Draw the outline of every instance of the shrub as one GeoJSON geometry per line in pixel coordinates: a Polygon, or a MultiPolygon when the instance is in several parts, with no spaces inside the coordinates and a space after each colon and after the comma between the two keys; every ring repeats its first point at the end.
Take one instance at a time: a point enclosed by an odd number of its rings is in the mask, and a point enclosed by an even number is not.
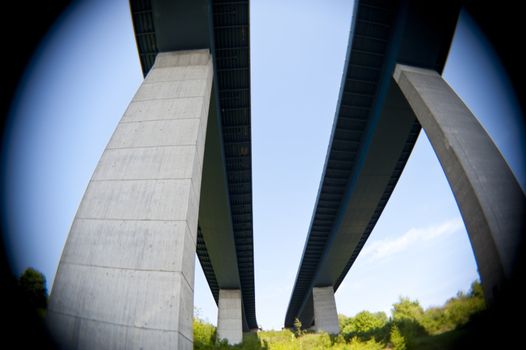
{"type": "Polygon", "coordinates": [[[294,326],[295,334],[298,338],[299,337],[304,334],[304,332],[302,328],[302,324],[300,320],[297,317],[294,321],[294,326]]]}
{"type": "Polygon", "coordinates": [[[378,342],[373,339],[371,339],[367,341],[361,341],[359,338],[356,337],[352,338],[349,344],[351,349],[354,350],[381,350],[385,348],[383,344],[378,342]]]}
{"type": "Polygon", "coordinates": [[[194,347],[194,349],[213,349],[215,344],[216,336],[216,327],[199,319],[200,318],[194,318],[193,323],[194,347]]]}
{"type": "Polygon", "coordinates": [[[340,330],[343,330],[352,319],[352,318],[346,316],[342,314],[338,314],[338,318],[339,326],[340,330]]]}
{"type": "Polygon", "coordinates": [[[47,307],[47,296],[46,279],[44,275],[36,269],[31,268],[27,268],[20,277],[18,283],[22,294],[31,308],[35,310],[40,314],[43,315],[47,307]]]}
{"type": "Polygon", "coordinates": [[[350,318],[345,327],[340,332],[348,339],[355,337],[357,337],[364,341],[374,338],[377,342],[385,339],[387,335],[385,330],[388,320],[384,312],[373,313],[366,311],[362,311],[352,318],[350,318]]]}
{"type": "Polygon", "coordinates": [[[406,350],[406,342],[400,331],[396,325],[393,325],[391,329],[390,337],[390,341],[394,350],[406,350]]]}

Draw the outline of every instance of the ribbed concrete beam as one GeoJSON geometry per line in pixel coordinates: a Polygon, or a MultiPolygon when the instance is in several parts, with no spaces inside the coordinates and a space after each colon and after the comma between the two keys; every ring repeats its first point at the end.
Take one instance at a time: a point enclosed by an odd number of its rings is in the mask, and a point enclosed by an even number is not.
{"type": "Polygon", "coordinates": [[[519,256],[524,230],[523,226],[526,204],[525,196],[511,170],[492,140],[468,108],[438,73],[430,70],[401,65],[397,65],[394,73],[394,77],[426,133],[448,179],[468,232],[475,255],[486,300],[490,305],[497,297],[512,276],[519,256]]]}
{"type": "Polygon", "coordinates": [[[191,349],[193,344],[192,315],[197,226],[203,156],[213,75],[213,64],[208,50],[161,53],[133,99],[117,127],[98,164],[82,200],[68,237],[57,272],[48,308],[47,321],[58,342],[66,349],[191,349]]]}

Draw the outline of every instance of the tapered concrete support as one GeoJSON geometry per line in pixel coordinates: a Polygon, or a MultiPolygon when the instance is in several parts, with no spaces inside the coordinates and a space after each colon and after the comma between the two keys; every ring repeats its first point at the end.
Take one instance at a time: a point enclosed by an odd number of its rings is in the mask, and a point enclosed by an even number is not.
{"type": "Polygon", "coordinates": [[[474,116],[440,75],[433,71],[400,65],[396,66],[394,77],[425,131],[442,166],[454,194],[468,232],[477,262],[486,300],[490,305],[513,274],[514,266],[518,259],[523,233],[523,222],[525,211],[525,196],[510,169],[491,139],[474,116]]]}
{"type": "Polygon", "coordinates": [[[334,294],[334,290],[332,286],[326,287],[314,287],[312,291],[313,297],[314,319],[314,329],[317,331],[323,331],[332,334],[339,334],[339,325],[337,312],[334,294]]]}
{"type": "Polygon", "coordinates": [[[194,273],[197,225],[203,154],[213,74],[212,60],[208,50],[160,53],[154,65],[137,92],[117,127],[98,164],[82,200],[67,240],[56,276],[50,299],[47,317],[49,327],[59,343],[67,349],[191,349],[193,336],[192,326],[194,273]]]}
{"type": "Polygon", "coordinates": [[[218,339],[223,339],[227,340],[229,344],[237,344],[242,342],[243,333],[242,314],[242,304],[241,293],[240,289],[232,290],[221,289],[219,292],[218,313],[217,332],[218,339]]]}

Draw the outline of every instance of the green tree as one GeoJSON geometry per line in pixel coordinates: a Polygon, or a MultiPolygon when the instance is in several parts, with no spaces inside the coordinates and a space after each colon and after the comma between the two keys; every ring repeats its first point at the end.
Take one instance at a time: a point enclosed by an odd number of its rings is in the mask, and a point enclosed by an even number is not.
{"type": "Polygon", "coordinates": [[[388,321],[386,314],[384,312],[372,313],[368,311],[362,311],[352,318],[342,330],[342,334],[348,338],[356,336],[363,340],[367,340],[373,337],[378,340],[383,338],[383,330],[388,321]]]}
{"type": "Polygon", "coordinates": [[[47,296],[46,279],[44,275],[36,269],[32,268],[27,268],[20,277],[18,281],[19,288],[26,299],[29,305],[36,310],[39,314],[43,315],[47,307],[47,296]]]}
{"type": "Polygon", "coordinates": [[[202,320],[197,317],[194,317],[193,324],[194,349],[201,349],[203,350],[208,349],[212,349],[215,347],[216,333],[216,327],[202,320]]]}
{"type": "Polygon", "coordinates": [[[472,284],[470,292],[466,294],[461,292],[459,292],[455,298],[448,300],[444,308],[444,312],[447,318],[449,328],[454,329],[467,323],[472,315],[485,309],[485,303],[481,285],[476,281],[472,284]]]}
{"type": "Polygon", "coordinates": [[[423,319],[421,323],[425,328],[429,334],[439,334],[453,330],[467,323],[473,315],[481,311],[485,308],[485,303],[482,288],[479,282],[477,281],[472,283],[469,293],[459,292],[456,297],[449,299],[444,306],[431,308],[425,311],[423,319]]]}
{"type": "Polygon", "coordinates": [[[481,283],[477,280],[475,280],[471,285],[471,289],[469,293],[469,295],[470,297],[479,299],[483,301],[484,301],[484,296],[483,289],[481,283]]]}
{"type": "Polygon", "coordinates": [[[411,345],[416,338],[424,336],[428,334],[423,325],[424,315],[424,311],[417,300],[411,300],[408,298],[401,297],[398,303],[393,304],[393,322],[404,338],[406,344],[411,345]]]}
{"type": "Polygon", "coordinates": [[[394,324],[391,329],[390,337],[390,341],[393,347],[393,350],[406,350],[406,347],[407,348],[405,339],[402,335],[398,327],[394,324]]]}
{"type": "Polygon", "coordinates": [[[304,332],[302,328],[302,324],[300,320],[297,317],[294,322],[294,332],[296,336],[297,337],[298,337],[302,336],[304,332]]]}
{"type": "Polygon", "coordinates": [[[392,309],[393,319],[396,321],[406,319],[413,320],[418,322],[422,320],[424,313],[424,311],[417,300],[412,301],[408,298],[401,297],[398,303],[393,304],[393,311],[392,309]]]}
{"type": "Polygon", "coordinates": [[[339,326],[340,330],[343,330],[347,324],[351,321],[351,318],[346,316],[347,315],[339,314],[338,313],[338,318],[339,326]]]}
{"type": "Polygon", "coordinates": [[[443,307],[433,307],[425,310],[423,321],[422,319],[422,324],[426,330],[430,334],[438,334],[442,333],[451,329],[449,325],[449,321],[443,307]]]}

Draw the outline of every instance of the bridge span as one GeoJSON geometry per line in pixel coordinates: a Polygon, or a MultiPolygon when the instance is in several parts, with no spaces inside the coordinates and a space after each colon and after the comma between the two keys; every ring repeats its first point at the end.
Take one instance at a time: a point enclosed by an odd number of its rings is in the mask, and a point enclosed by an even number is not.
{"type": "Polygon", "coordinates": [[[461,7],[457,1],[396,1],[356,0],[346,60],[330,143],[307,238],[285,319],[285,327],[293,327],[296,317],[306,326],[336,334],[339,330],[334,294],[356,259],[374,227],[395,187],[422,127],[426,132],[445,172],[465,223],[478,265],[486,300],[491,304],[514,274],[514,263],[518,260],[524,226],[525,196],[504,159],[480,124],[455,93],[441,77],[461,7]]]}

